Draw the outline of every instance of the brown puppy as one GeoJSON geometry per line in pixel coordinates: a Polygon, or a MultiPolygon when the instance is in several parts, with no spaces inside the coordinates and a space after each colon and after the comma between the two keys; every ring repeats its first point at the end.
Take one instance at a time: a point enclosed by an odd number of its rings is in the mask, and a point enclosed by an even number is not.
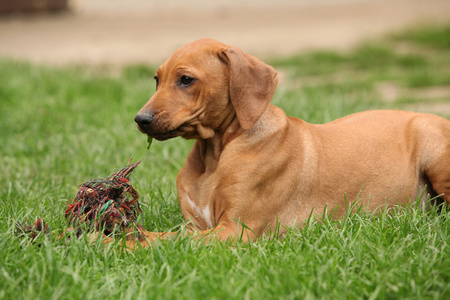
{"type": "MultiPolygon", "coordinates": [[[[210,39],[203,39],[187,45],[176,51],[156,72],[157,91],[139,112],[135,119],[141,131],[151,137],[162,140],[179,136],[197,140],[177,178],[178,197],[184,218],[193,222],[192,228],[205,234],[214,231],[221,240],[237,235],[243,222],[247,228],[242,236],[243,240],[253,239],[274,229],[277,222],[286,226],[299,225],[313,212],[321,215],[325,208],[339,218],[345,211],[345,199],[350,203],[357,198],[364,208],[372,210],[385,205],[391,206],[415,200],[426,185],[427,193],[433,196],[444,194],[440,199],[450,205],[450,121],[433,115],[401,111],[371,111],[354,114],[324,125],[314,125],[295,118],[288,118],[282,110],[270,104],[278,79],[276,70],[241,50],[210,39]]],[[[150,241],[160,234],[148,232],[147,236],[150,241]]],[[[282,225],[279,234],[285,230],[282,225]]]]}

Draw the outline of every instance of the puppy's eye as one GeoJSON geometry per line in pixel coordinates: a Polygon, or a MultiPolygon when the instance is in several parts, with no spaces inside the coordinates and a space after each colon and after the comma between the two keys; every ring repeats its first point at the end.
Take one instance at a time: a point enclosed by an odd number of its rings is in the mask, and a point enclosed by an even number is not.
{"type": "Polygon", "coordinates": [[[181,85],[183,85],[187,86],[191,84],[194,80],[195,79],[187,76],[182,76],[180,80],[181,85]]]}
{"type": "Polygon", "coordinates": [[[156,82],[156,89],[158,89],[159,82],[159,78],[156,76],[154,76],[154,78],[156,82]]]}

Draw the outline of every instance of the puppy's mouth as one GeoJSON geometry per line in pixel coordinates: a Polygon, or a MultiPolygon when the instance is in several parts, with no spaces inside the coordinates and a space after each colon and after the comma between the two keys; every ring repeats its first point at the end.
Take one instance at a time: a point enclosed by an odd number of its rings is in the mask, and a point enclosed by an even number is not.
{"type": "Polygon", "coordinates": [[[178,127],[175,129],[169,131],[161,132],[146,131],[142,130],[138,125],[139,130],[148,136],[152,138],[154,138],[159,141],[162,141],[180,136],[182,134],[183,130],[182,129],[187,125],[183,124],[182,125],[178,127]]]}
{"type": "Polygon", "coordinates": [[[167,114],[161,114],[155,118],[151,118],[151,122],[137,122],[137,126],[140,131],[148,136],[148,137],[153,138],[159,141],[162,141],[181,136],[181,137],[186,138],[192,134],[192,132],[195,132],[196,128],[197,119],[198,113],[185,118],[177,118],[182,122],[178,127],[174,128],[174,124],[176,127],[176,123],[180,124],[179,122],[174,123],[169,121],[174,118],[168,118],[167,114]]]}

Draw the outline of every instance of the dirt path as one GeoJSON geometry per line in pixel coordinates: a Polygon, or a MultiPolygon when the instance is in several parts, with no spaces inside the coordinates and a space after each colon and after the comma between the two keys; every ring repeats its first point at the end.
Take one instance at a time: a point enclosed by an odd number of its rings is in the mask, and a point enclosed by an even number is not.
{"type": "Polygon", "coordinates": [[[349,47],[362,40],[369,39],[381,34],[420,22],[450,22],[450,0],[399,0],[395,1],[377,0],[366,1],[334,0],[313,1],[309,0],[280,0],[276,5],[270,0],[254,0],[240,1],[246,4],[238,6],[232,1],[225,2],[200,0],[191,2],[189,7],[184,6],[185,1],[174,1],[172,5],[163,5],[161,1],[132,0],[133,6],[124,6],[123,1],[103,0],[90,1],[77,0],[78,8],[73,14],[54,16],[25,18],[21,17],[11,17],[0,19],[0,56],[17,58],[38,62],[54,64],[80,63],[85,64],[119,64],[143,62],[158,64],[168,57],[173,50],[186,43],[202,37],[211,37],[229,44],[240,46],[243,50],[261,57],[290,54],[300,50],[320,48],[344,48],[349,47]]]}

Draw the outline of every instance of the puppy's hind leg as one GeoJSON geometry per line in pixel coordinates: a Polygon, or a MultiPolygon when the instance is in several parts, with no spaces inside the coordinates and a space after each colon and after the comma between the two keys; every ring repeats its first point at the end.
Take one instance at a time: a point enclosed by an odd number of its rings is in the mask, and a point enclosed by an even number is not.
{"type": "MultiPolygon", "coordinates": [[[[416,119],[418,127],[420,130],[419,146],[421,155],[420,161],[424,163],[422,171],[423,170],[426,177],[436,195],[442,195],[440,199],[446,202],[448,208],[450,209],[450,121],[440,117],[434,116],[428,116],[425,118],[420,118],[416,119]]],[[[436,204],[439,204],[439,199],[436,204]]]]}
{"type": "Polygon", "coordinates": [[[446,203],[448,208],[450,209],[450,150],[444,157],[436,163],[429,167],[426,171],[426,175],[431,186],[436,195],[442,195],[441,197],[446,203]]]}

